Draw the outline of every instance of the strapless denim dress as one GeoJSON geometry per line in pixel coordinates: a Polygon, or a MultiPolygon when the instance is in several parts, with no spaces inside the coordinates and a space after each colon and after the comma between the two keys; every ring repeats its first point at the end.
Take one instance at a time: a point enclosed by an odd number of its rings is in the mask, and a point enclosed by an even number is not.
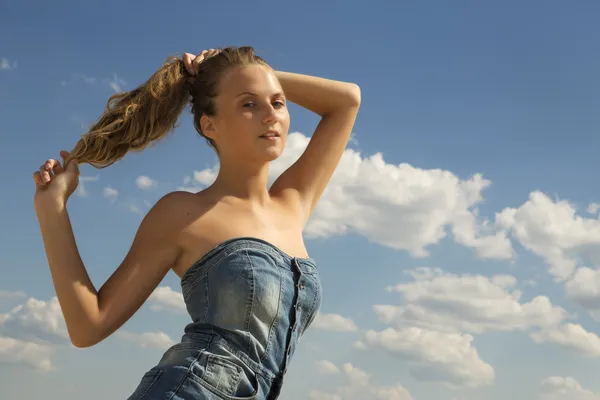
{"type": "Polygon", "coordinates": [[[157,365],[146,372],[128,400],[199,400],[203,399],[242,400],[276,400],[279,396],[285,374],[298,342],[315,317],[321,305],[322,289],[314,259],[292,257],[269,242],[257,238],[241,237],[226,241],[214,248],[191,267],[181,279],[182,292],[187,310],[192,320],[185,328],[180,342],[174,345],[165,352],[157,365]]]}

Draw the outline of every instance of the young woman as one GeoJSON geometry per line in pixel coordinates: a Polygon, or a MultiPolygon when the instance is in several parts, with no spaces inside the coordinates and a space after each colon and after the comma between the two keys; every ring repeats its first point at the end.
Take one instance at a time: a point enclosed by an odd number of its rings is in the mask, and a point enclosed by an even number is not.
{"type": "Polygon", "coordinates": [[[313,320],[321,303],[321,288],[316,265],[307,253],[302,236],[303,228],[338,164],[349,138],[362,99],[358,85],[274,70],[249,47],[209,50],[196,57],[186,52],[182,58],[170,57],[148,81],[133,91],[112,95],[103,114],[70,153],[62,150],[60,159],[48,159],[33,176],[36,187],[34,202],[53,281],[72,344],[81,348],[95,345],[116,331],[136,312],[171,269],[180,277],[186,307],[193,321],[185,327],[181,341],[166,351],[157,366],[149,369],[129,399],[277,399],[296,344],[313,320]],[[142,220],[127,256],[99,291],[93,286],[80,257],[65,205],[78,184],[78,164],[86,163],[101,169],[121,159],[129,151],[138,151],[168,135],[187,103],[191,103],[195,128],[217,152],[221,164],[215,183],[199,193],[171,192],[160,199],[142,220]],[[288,100],[319,114],[321,119],[303,155],[268,188],[267,183],[269,163],[279,157],[284,148],[289,127],[288,100]]]}

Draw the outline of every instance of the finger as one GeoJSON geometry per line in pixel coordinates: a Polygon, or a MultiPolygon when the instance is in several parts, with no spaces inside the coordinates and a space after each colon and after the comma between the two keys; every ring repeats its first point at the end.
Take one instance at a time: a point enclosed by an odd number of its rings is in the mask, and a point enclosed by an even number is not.
{"type": "Polygon", "coordinates": [[[41,176],[39,171],[35,171],[37,172],[34,172],[32,177],[33,177],[34,182],[36,186],[39,186],[44,184],[42,181],[41,176]]]}
{"type": "Polygon", "coordinates": [[[46,165],[44,164],[42,165],[41,165],[38,172],[39,172],[42,183],[45,184],[49,182],[50,182],[51,178],[49,173],[46,168],[46,165]]]}
{"type": "Polygon", "coordinates": [[[42,183],[46,184],[50,182],[52,177],[50,171],[47,169],[46,164],[44,164],[40,166],[39,170],[42,182],[42,183]]]}
{"type": "Polygon", "coordinates": [[[195,71],[193,68],[192,62],[197,57],[193,54],[189,53],[184,53],[182,59],[184,63],[184,65],[186,69],[191,75],[195,75],[195,71]]]}
{"type": "Polygon", "coordinates": [[[49,182],[56,171],[55,169],[57,165],[60,165],[57,159],[48,159],[40,168],[41,175],[42,179],[45,183],[49,182]]]}
{"type": "Polygon", "coordinates": [[[52,170],[55,173],[53,174],[58,174],[64,172],[64,165],[57,161],[52,170]]]}
{"type": "Polygon", "coordinates": [[[66,160],[69,157],[70,153],[64,150],[60,153],[63,160],[63,164],[62,166],[63,170],[68,170],[70,169],[75,171],[78,176],[79,172],[78,163],[76,159],[71,159],[67,165],[66,160]]]}
{"type": "Polygon", "coordinates": [[[46,170],[49,174],[57,173],[60,171],[62,171],[62,167],[59,161],[55,159],[50,159],[45,162],[44,166],[46,170]]]}
{"type": "Polygon", "coordinates": [[[204,61],[206,54],[204,50],[200,55],[196,56],[192,61],[192,65],[195,69],[202,61],[204,61]]]}
{"type": "Polygon", "coordinates": [[[44,167],[49,171],[52,170],[58,161],[59,160],[53,159],[49,159],[44,163],[44,167]]]}
{"type": "Polygon", "coordinates": [[[219,52],[219,50],[215,49],[209,49],[205,57],[205,59],[212,57],[218,54],[219,52]]]}

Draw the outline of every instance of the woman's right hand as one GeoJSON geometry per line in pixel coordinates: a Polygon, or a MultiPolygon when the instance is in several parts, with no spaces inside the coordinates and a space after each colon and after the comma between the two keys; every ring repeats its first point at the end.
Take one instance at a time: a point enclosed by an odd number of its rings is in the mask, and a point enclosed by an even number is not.
{"type": "MultiPolygon", "coordinates": [[[[33,175],[33,179],[36,186],[36,190],[34,198],[36,206],[42,206],[46,203],[59,202],[64,205],[68,199],[78,186],[79,180],[79,171],[76,159],[70,162],[65,168],[60,161],[55,159],[48,159],[33,175]]],[[[63,162],[70,155],[66,150],[59,152],[63,162]]]]}
{"type": "Polygon", "coordinates": [[[214,49],[210,48],[212,49],[202,51],[199,55],[195,55],[191,53],[184,53],[182,57],[183,62],[185,67],[190,74],[190,75],[195,76],[199,65],[205,60],[214,56],[218,54],[223,50],[219,49],[214,49]]]}

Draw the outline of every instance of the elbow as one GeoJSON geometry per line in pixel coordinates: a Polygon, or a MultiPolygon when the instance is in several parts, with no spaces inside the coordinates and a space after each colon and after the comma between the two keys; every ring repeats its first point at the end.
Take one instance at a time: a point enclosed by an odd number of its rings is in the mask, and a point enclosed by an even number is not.
{"type": "Polygon", "coordinates": [[[359,107],[361,103],[361,91],[360,86],[354,83],[349,83],[348,86],[348,97],[351,103],[351,106],[355,107],[359,107]]]}
{"type": "Polygon", "coordinates": [[[93,346],[99,342],[90,338],[82,337],[80,338],[71,336],[70,339],[72,345],[77,348],[88,348],[93,346]]]}
{"type": "Polygon", "coordinates": [[[96,334],[95,336],[90,332],[73,332],[69,331],[69,338],[72,345],[77,348],[88,348],[93,346],[97,344],[101,341],[96,334]]]}

